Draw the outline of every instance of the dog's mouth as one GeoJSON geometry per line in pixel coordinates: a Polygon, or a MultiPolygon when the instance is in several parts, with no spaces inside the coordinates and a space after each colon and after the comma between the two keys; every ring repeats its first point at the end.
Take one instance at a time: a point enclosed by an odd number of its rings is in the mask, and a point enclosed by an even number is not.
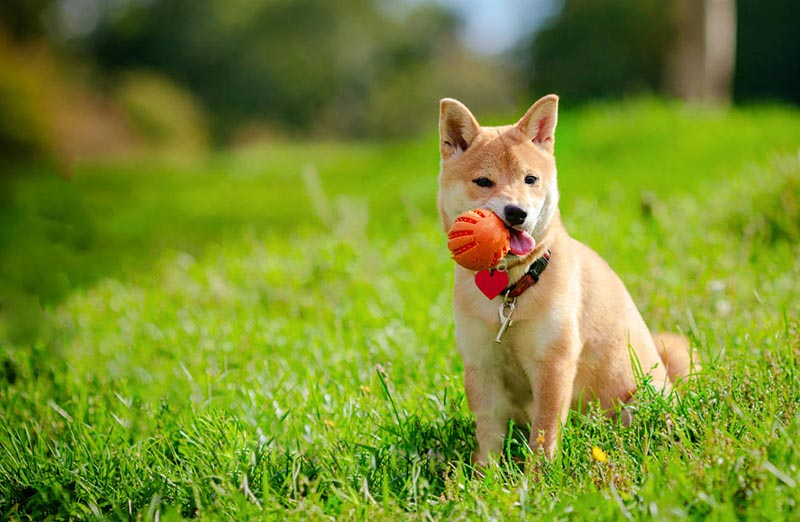
{"type": "Polygon", "coordinates": [[[530,254],[534,249],[536,245],[536,241],[528,232],[511,227],[508,228],[510,235],[510,252],[519,257],[524,257],[530,254]]]}

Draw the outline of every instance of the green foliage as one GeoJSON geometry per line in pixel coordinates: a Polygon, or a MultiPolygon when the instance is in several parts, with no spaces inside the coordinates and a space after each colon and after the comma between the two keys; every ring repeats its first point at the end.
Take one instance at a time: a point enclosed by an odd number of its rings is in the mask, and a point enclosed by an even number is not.
{"type": "MultiPolygon", "coordinates": [[[[537,95],[553,91],[573,99],[623,98],[632,94],[665,93],[665,65],[676,39],[681,37],[681,28],[675,16],[675,2],[656,0],[562,0],[560,11],[522,46],[520,55],[521,73],[531,92],[537,95]]],[[[736,52],[732,90],[734,99],[739,103],[766,99],[797,104],[800,100],[800,68],[794,66],[800,59],[800,36],[796,30],[800,20],[800,7],[793,0],[736,0],[736,52]]]]}
{"type": "Polygon", "coordinates": [[[0,32],[7,34],[16,40],[25,40],[39,37],[45,32],[44,27],[45,23],[42,14],[54,5],[53,0],[6,0],[0,6],[0,32]]]}
{"type": "Polygon", "coordinates": [[[47,70],[47,65],[35,48],[15,49],[6,39],[4,34],[0,31],[0,179],[8,175],[7,165],[11,160],[26,159],[44,153],[53,153],[52,134],[52,119],[48,112],[50,106],[48,102],[46,85],[52,79],[47,70]]]}
{"type": "Polygon", "coordinates": [[[569,99],[618,98],[634,94],[660,92],[663,85],[664,64],[676,30],[669,3],[658,0],[642,0],[635,2],[615,0],[566,0],[560,12],[543,28],[533,36],[528,52],[531,66],[523,70],[531,91],[537,94],[556,92],[569,99]]]}
{"type": "Polygon", "coordinates": [[[391,136],[406,135],[427,128],[428,105],[447,95],[474,95],[489,111],[508,107],[515,87],[507,70],[469,54],[456,37],[457,22],[451,13],[432,4],[397,10],[371,0],[326,1],[317,0],[254,2],[219,2],[208,0],[172,0],[128,4],[121,10],[105,12],[99,27],[86,39],[85,46],[105,70],[119,71],[129,68],[148,68],[170,77],[196,95],[209,110],[216,138],[229,139],[237,128],[257,121],[279,131],[314,133],[337,136],[391,136]]]}
{"type": "Polygon", "coordinates": [[[792,436],[800,430],[800,357],[796,225],[782,236],[742,233],[750,219],[779,222],[795,208],[781,200],[796,184],[798,114],[768,109],[724,113],[691,112],[646,101],[632,106],[599,106],[563,113],[557,145],[565,220],[573,235],[598,250],[620,274],[653,328],[684,331],[705,367],[673,402],[643,391],[630,429],[608,420],[595,409],[570,416],[556,460],[548,465],[527,450],[525,426],[508,439],[506,459],[480,477],[468,465],[475,430],[462,393],[461,364],[453,341],[450,293],[452,266],[435,213],[436,140],[390,144],[286,144],[217,155],[204,170],[157,164],[81,165],[70,183],[43,176],[19,176],[15,209],[28,217],[4,227],[3,261],[17,251],[34,266],[27,280],[59,270],[67,282],[42,301],[47,330],[32,343],[2,341],[0,360],[0,516],[4,518],[133,518],[450,519],[791,518],[797,509],[800,456],[792,436]],[[606,463],[591,457],[594,446],[608,453],[606,463]],[[55,193],[64,193],[64,203],[53,204],[55,193]],[[751,143],[750,127],[762,138],[751,143]]]}
{"type": "Polygon", "coordinates": [[[733,84],[733,90],[736,101],[770,98],[796,104],[800,103],[800,68],[793,66],[800,61],[800,35],[796,29],[800,23],[800,5],[791,0],[737,0],[737,52],[733,84]]]}
{"type": "Polygon", "coordinates": [[[737,188],[743,192],[752,191],[753,186],[758,187],[753,198],[744,202],[729,218],[732,233],[744,240],[757,246],[767,246],[782,242],[793,244],[800,242],[800,165],[795,157],[776,159],[773,163],[770,175],[765,176],[755,169],[747,180],[740,183],[737,188]]]}
{"type": "Polygon", "coordinates": [[[24,344],[33,343],[48,331],[43,318],[41,306],[61,301],[78,285],[85,281],[84,275],[100,267],[89,268],[97,259],[97,245],[95,241],[95,224],[85,204],[85,199],[76,186],[35,164],[28,168],[16,167],[13,176],[3,184],[8,201],[0,214],[0,336],[15,342],[24,344]]]}
{"type": "Polygon", "coordinates": [[[206,117],[201,108],[191,95],[167,79],[151,72],[139,71],[131,71],[122,77],[115,97],[124,110],[133,128],[144,141],[161,152],[176,155],[201,155],[208,150],[209,138],[206,117]]]}

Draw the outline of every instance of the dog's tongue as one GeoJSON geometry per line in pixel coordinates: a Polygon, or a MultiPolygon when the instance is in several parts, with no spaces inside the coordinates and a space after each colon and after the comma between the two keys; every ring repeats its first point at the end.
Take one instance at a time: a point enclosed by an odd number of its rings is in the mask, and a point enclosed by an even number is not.
{"type": "Polygon", "coordinates": [[[534,250],[536,242],[534,238],[527,232],[515,229],[510,229],[510,249],[511,253],[517,256],[522,257],[526,256],[534,250]]]}

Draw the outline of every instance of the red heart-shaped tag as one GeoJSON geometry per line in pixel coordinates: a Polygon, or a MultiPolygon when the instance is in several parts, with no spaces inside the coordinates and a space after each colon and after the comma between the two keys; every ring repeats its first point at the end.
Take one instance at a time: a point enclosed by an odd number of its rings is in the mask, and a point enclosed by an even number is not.
{"type": "Polygon", "coordinates": [[[507,272],[502,270],[483,270],[476,273],[475,278],[475,284],[487,298],[491,300],[502,292],[508,285],[509,278],[507,272]]]}

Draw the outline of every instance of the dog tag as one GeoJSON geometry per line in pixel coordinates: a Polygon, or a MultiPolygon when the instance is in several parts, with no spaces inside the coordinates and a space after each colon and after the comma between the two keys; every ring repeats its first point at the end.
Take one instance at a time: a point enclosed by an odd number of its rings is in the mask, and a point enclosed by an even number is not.
{"type": "Polygon", "coordinates": [[[476,273],[475,278],[476,285],[487,298],[491,300],[497,296],[507,287],[509,279],[508,274],[505,270],[483,270],[476,273]]]}
{"type": "Polygon", "coordinates": [[[502,337],[509,326],[510,327],[513,322],[511,318],[515,307],[515,299],[511,299],[510,301],[501,303],[499,308],[500,328],[495,339],[495,343],[502,343],[502,337]]]}

